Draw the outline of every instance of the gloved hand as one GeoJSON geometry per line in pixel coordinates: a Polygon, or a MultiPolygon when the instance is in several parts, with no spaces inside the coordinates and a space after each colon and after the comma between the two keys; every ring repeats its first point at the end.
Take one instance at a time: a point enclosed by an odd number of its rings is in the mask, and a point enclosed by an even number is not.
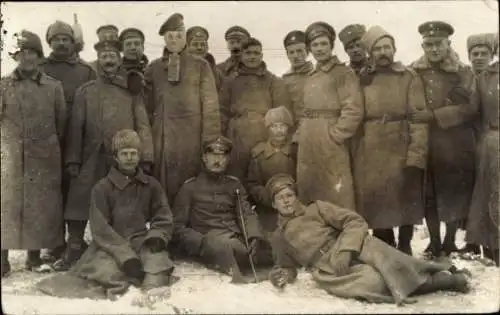
{"type": "Polygon", "coordinates": [[[432,111],[428,110],[424,110],[420,111],[417,111],[412,113],[411,116],[411,121],[415,123],[427,123],[432,121],[436,118],[435,117],[432,111]]]}
{"type": "Polygon", "coordinates": [[[68,174],[72,177],[77,177],[79,175],[80,169],[80,165],[75,163],[70,163],[72,164],[67,165],[66,170],[68,174]]]}
{"type": "Polygon", "coordinates": [[[152,174],[152,163],[150,162],[141,162],[140,165],[140,167],[144,173],[151,176],[152,174]]]}
{"type": "Polygon", "coordinates": [[[153,237],[146,240],[145,245],[152,253],[156,253],[160,252],[165,249],[166,245],[163,239],[157,237],[153,237]]]}
{"type": "Polygon", "coordinates": [[[138,71],[133,70],[128,72],[127,81],[128,90],[134,95],[139,95],[143,90],[145,85],[144,78],[143,74],[138,71]]]}
{"type": "Polygon", "coordinates": [[[342,276],[346,274],[347,274],[350,264],[352,257],[352,253],[349,251],[340,251],[336,256],[334,269],[336,277],[337,276],[342,276]]]}
{"type": "Polygon", "coordinates": [[[288,278],[289,274],[287,270],[282,268],[274,268],[270,271],[269,275],[269,279],[273,286],[277,288],[282,289],[285,287],[288,282],[288,278]]]}
{"type": "Polygon", "coordinates": [[[139,280],[142,282],[144,278],[145,272],[144,274],[142,262],[137,258],[131,258],[123,263],[122,268],[123,272],[128,276],[139,280]]]}

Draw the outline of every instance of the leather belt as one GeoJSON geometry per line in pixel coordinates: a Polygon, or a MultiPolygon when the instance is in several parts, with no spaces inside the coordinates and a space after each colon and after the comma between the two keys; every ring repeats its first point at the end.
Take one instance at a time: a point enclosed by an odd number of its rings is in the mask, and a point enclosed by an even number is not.
{"type": "Polygon", "coordinates": [[[320,259],[324,255],[329,252],[332,247],[336,243],[337,239],[329,239],[323,243],[313,254],[310,259],[308,264],[307,267],[313,267],[320,259]]]}
{"type": "Polygon", "coordinates": [[[405,115],[394,115],[384,114],[383,116],[375,117],[365,117],[364,120],[366,122],[377,122],[383,124],[387,123],[388,122],[393,122],[407,120],[408,117],[405,115]]]}
{"type": "Polygon", "coordinates": [[[337,118],[339,117],[341,113],[340,109],[312,109],[304,108],[302,112],[302,117],[307,118],[337,118]]]}

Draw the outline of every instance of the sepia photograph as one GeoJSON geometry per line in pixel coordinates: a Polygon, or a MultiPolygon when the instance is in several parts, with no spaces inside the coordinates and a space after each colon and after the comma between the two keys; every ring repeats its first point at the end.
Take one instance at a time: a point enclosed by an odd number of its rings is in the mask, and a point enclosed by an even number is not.
{"type": "Polygon", "coordinates": [[[5,1],[0,2],[1,304],[3,314],[317,314],[494,313],[500,312],[499,99],[499,9],[498,0],[409,1],[108,1],[25,2],[5,1]]]}

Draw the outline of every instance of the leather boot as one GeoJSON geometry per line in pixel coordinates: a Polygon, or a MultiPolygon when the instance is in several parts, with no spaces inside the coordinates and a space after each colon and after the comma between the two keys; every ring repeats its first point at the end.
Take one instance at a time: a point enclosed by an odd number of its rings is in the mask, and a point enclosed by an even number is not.
{"type": "Polygon", "coordinates": [[[395,239],[393,230],[391,229],[373,229],[373,235],[383,241],[389,245],[393,247],[396,247],[395,239]]]}
{"type": "Polygon", "coordinates": [[[499,250],[491,250],[487,248],[483,248],[484,256],[486,258],[493,260],[496,264],[496,266],[499,266],[499,250]]]}
{"type": "Polygon", "coordinates": [[[458,225],[458,222],[449,222],[447,223],[446,224],[446,232],[444,240],[442,246],[442,250],[446,256],[448,256],[453,252],[458,252],[458,249],[455,243],[455,239],[458,225]]]}
{"type": "Polygon", "coordinates": [[[398,249],[402,252],[408,255],[412,256],[411,239],[412,241],[414,229],[413,231],[413,225],[404,225],[406,226],[402,226],[399,228],[398,243],[398,249]]]}
{"type": "Polygon", "coordinates": [[[8,258],[8,250],[1,250],[1,276],[2,278],[6,276],[10,273],[11,269],[11,267],[8,258]]]}
{"type": "Polygon", "coordinates": [[[67,249],[66,249],[65,253],[62,258],[56,261],[52,266],[55,271],[66,271],[70,269],[80,258],[88,247],[88,245],[84,242],[80,243],[68,243],[67,249]]]}
{"type": "Polygon", "coordinates": [[[41,256],[42,261],[46,263],[52,263],[62,258],[66,249],[67,244],[65,242],[64,244],[55,248],[42,251],[41,256]]]}
{"type": "Polygon", "coordinates": [[[415,294],[425,294],[434,292],[439,291],[452,291],[465,293],[469,292],[470,288],[469,283],[466,277],[463,273],[459,273],[453,274],[448,271],[440,271],[428,277],[427,281],[418,288],[415,292],[415,294]]]}
{"type": "Polygon", "coordinates": [[[42,265],[43,262],[42,261],[40,257],[40,250],[28,250],[27,253],[27,258],[25,264],[25,269],[28,270],[32,271],[33,269],[38,267],[42,265]]]}

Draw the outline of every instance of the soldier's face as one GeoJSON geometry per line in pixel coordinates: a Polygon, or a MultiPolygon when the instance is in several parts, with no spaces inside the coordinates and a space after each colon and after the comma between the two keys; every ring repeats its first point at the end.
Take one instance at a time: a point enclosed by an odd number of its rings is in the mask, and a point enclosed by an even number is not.
{"type": "Polygon", "coordinates": [[[242,51],[241,60],[244,65],[249,68],[257,68],[261,65],[263,58],[262,47],[258,46],[251,46],[249,47],[248,47],[242,51]]]}
{"type": "Polygon", "coordinates": [[[101,51],[98,56],[99,64],[102,70],[107,73],[113,73],[117,72],[121,62],[120,54],[116,51],[101,51]]]}
{"type": "Polygon", "coordinates": [[[333,49],[333,45],[330,44],[330,39],[326,36],[320,36],[311,41],[309,48],[312,54],[316,61],[320,62],[329,60],[331,58],[333,49]]]}
{"type": "Polygon", "coordinates": [[[130,38],[126,38],[123,42],[123,54],[125,58],[135,60],[142,58],[144,51],[144,45],[140,37],[131,37],[130,38]]]}
{"type": "Polygon", "coordinates": [[[140,157],[139,151],[135,148],[123,148],[118,151],[115,157],[115,161],[116,161],[119,169],[121,170],[130,172],[135,171],[139,163],[140,157]]]}
{"type": "Polygon", "coordinates": [[[351,42],[345,47],[345,50],[349,57],[352,63],[353,62],[359,62],[365,60],[366,56],[366,52],[362,46],[361,47],[360,42],[359,40],[355,40],[351,42]]]}
{"type": "Polygon", "coordinates": [[[296,67],[301,66],[306,63],[307,53],[307,51],[305,43],[295,43],[297,44],[292,44],[287,46],[286,49],[287,56],[289,60],[292,67],[296,67]]]}
{"type": "Polygon", "coordinates": [[[27,72],[31,72],[37,69],[38,66],[40,61],[40,57],[38,56],[37,52],[31,49],[23,49],[17,53],[16,56],[16,61],[18,61],[20,69],[27,72]]]}
{"type": "Polygon", "coordinates": [[[229,156],[228,154],[220,153],[208,152],[204,154],[202,159],[207,170],[213,173],[219,174],[225,172],[226,169],[229,162],[229,156]]]}
{"type": "Polygon", "coordinates": [[[375,43],[372,49],[372,57],[376,65],[382,67],[386,67],[390,66],[393,62],[395,53],[395,49],[394,44],[391,38],[385,37],[375,43]]]}
{"type": "Polygon", "coordinates": [[[164,35],[164,39],[167,49],[171,52],[178,53],[182,51],[185,47],[186,45],[186,34],[185,30],[181,30],[177,31],[167,31],[164,35]]]}
{"type": "Polygon", "coordinates": [[[235,38],[230,38],[226,41],[227,47],[230,52],[232,56],[240,56],[241,52],[241,45],[244,38],[245,37],[233,37],[235,38]]]}
{"type": "Polygon", "coordinates": [[[285,141],[287,137],[289,128],[287,124],[279,122],[277,123],[273,123],[269,126],[268,131],[269,129],[269,137],[271,141],[281,143],[285,141]]]}
{"type": "Polygon", "coordinates": [[[50,46],[54,54],[58,56],[68,56],[74,52],[74,44],[72,38],[67,35],[59,34],[57,35],[56,35],[51,39],[50,46]]]}
{"type": "Polygon", "coordinates": [[[425,55],[430,62],[438,63],[444,60],[448,55],[450,47],[450,42],[447,38],[437,37],[425,37],[423,40],[422,47],[424,51],[425,55]]]}
{"type": "Polygon", "coordinates": [[[285,215],[289,215],[293,213],[295,209],[298,202],[298,199],[294,190],[288,187],[286,187],[274,195],[273,202],[273,206],[280,214],[285,215]]]}
{"type": "Polygon", "coordinates": [[[208,42],[205,40],[192,39],[188,46],[188,52],[192,54],[200,57],[204,57],[208,52],[208,42]]]}
{"type": "Polygon", "coordinates": [[[492,53],[488,47],[484,45],[480,45],[472,48],[469,54],[469,58],[474,69],[474,70],[479,72],[484,70],[487,68],[493,57],[492,53]]]}

